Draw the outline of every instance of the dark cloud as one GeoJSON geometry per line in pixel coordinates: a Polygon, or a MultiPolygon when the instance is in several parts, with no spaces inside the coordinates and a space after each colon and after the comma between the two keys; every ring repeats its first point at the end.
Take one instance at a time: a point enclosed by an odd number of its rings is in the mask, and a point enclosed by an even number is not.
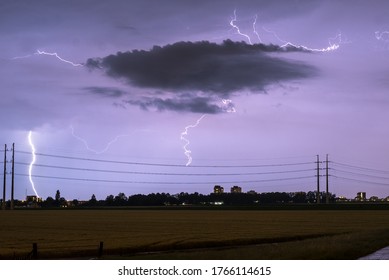
{"type": "MultiPolygon", "coordinates": [[[[249,90],[253,92],[264,92],[267,86],[285,81],[306,78],[316,74],[316,68],[298,61],[275,57],[274,53],[297,52],[308,52],[304,49],[291,46],[284,47],[260,44],[249,45],[243,42],[235,42],[228,40],[220,44],[212,43],[207,41],[195,42],[180,42],[162,47],[156,46],[149,51],[141,50],[135,50],[127,52],[122,52],[102,58],[88,59],[86,65],[91,69],[101,69],[109,76],[114,78],[123,79],[133,86],[141,88],[155,89],[155,92],[168,91],[172,96],[162,98],[160,94],[145,97],[133,98],[125,103],[139,106],[144,109],[154,108],[160,111],[169,110],[208,113],[218,113],[224,111],[214,103],[238,93],[242,90],[249,90]]],[[[120,96],[125,95],[122,91],[110,88],[91,87],[86,89],[94,93],[109,96],[120,96]]]]}
{"type": "Polygon", "coordinates": [[[88,91],[87,92],[105,97],[121,97],[125,95],[126,93],[126,92],[120,89],[113,87],[86,87],[82,89],[86,91],[88,91]]]}
{"type": "Polygon", "coordinates": [[[140,100],[128,100],[124,102],[131,105],[136,105],[140,106],[143,110],[148,110],[153,107],[159,111],[164,111],[168,110],[170,111],[187,112],[213,114],[220,113],[224,110],[214,102],[216,101],[211,98],[204,97],[182,98],[157,98],[147,97],[140,100]]]}
{"type": "Polygon", "coordinates": [[[133,85],[139,87],[161,89],[180,92],[185,91],[197,91],[215,93],[219,95],[226,96],[233,92],[245,89],[256,91],[264,89],[267,85],[278,82],[309,77],[315,73],[315,69],[311,66],[298,62],[269,56],[268,53],[305,51],[303,49],[292,47],[284,48],[274,45],[265,45],[261,44],[249,45],[243,42],[233,42],[228,40],[220,44],[212,43],[207,41],[197,42],[180,42],[162,47],[155,46],[150,51],[138,50],[127,52],[119,52],[115,55],[110,55],[101,59],[88,59],[87,66],[92,69],[101,67],[110,77],[123,78],[133,85]]]}

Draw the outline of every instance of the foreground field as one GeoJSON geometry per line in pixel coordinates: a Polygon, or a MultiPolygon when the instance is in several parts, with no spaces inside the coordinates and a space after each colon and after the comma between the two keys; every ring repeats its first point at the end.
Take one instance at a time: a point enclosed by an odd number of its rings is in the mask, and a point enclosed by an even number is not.
{"type": "Polygon", "coordinates": [[[345,211],[319,210],[271,211],[245,211],[231,210],[225,211],[207,210],[49,210],[29,211],[0,211],[0,259],[24,258],[31,250],[33,242],[38,244],[40,258],[73,258],[96,257],[100,240],[104,242],[104,256],[112,255],[116,258],[145,258],[194,258],[205,259],[236,258],[243,259],[247,258],[288,259],[330,259],[341,258],[345,259],[356,258],[380,248],[389,245],[389,211],[365,211],[361,210],[345,211]],[[162,254],[136,254],[151,251],[168,251],[162,254]],[[266,256],[266,251],[274,253],[266,256]]]}

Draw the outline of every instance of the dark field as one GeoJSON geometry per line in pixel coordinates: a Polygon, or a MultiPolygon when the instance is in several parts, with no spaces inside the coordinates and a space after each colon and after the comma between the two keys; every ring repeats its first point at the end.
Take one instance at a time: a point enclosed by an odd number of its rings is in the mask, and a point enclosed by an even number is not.
{"type": "Polygon", "coordinates": [[[32,249],[32,243],[38,243],[39,258],[46,259],[72,258],[79,259],[96,257],[100,241],[104,242],[103,258],[164,259],[182,258],[187,259],[355,259],[389,245],[389,210],[383,210],[220,210],[156,210],[124,209],[120,210],[34,210],[0,211],[0,259],[14,259],[25,258],[32,249]]]}

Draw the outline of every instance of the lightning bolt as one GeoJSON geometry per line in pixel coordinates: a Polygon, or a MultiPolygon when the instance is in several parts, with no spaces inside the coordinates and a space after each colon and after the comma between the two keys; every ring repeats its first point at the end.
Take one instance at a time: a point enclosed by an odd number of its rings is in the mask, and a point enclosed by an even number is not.
{"type": "Polygon", "coordinates": [[[184,153],[188,159],[186,166],[190,165],[192,161],[191,152],[187,147],[190,143],[190,142],[186,137],[185,139],[185,135],[188,135],[188,129],[197,127],[201,121],[205,116],[205,114],[204,114],[197,120],[195,124],[190,125],[186,126],[184,130],[181,134],[181,135],[180,139],[185,142],[184,147],[183,145],[184,153]]]}
{"type": "MultiPolygon", "coordinates": [[[[59,60],[65,63],[67,63],[75,67],[85,66],[83,65],[85,64],[75,63],[74,62],[64,59],[57,54],[56,52],[52,53],[50,53],[43,51],[37,50],[33,55],[42,55],[53,56],[55,57],[59,60]]],[[[19,59],[23,59],[31,57],[32,55],[30,54],[31,55],[19,56],[13,57],[12,60],[19,59]]]]}
{"type": "Polygon", "coordinates": [[[102,154],[109,150],[109,149],[111,145],[119,140],[119,138],[129,136],[127,135],[118,135],[107,144],[105,148],[101,150],[97,150],[90,148],[87,141],[74,133],[74,129],[73,126],[70,126],[72,136],[82,142],[88,151],[92,152],[96,154],[102,154]]]}
{"type": "Polygon", "coordinates": [[[291,47],[298,48],[313,52],[328,52],[337,50],[340,46],[341,40],[341,33],[338,33],[335,37],[331,38],[328,39],[329,45],[328,47],[319,49],[320,48],[312,48],[302,45],[293,44],[293,43],[287,41],[280,38],[275,32],[264,27],[262,27],[263,30],[267,32],[272,34],[276,39],[280,41],[283,45],[279,46],[282,48],[286,48],[290,46],[291,47]],[[333,43],[333,41],[338,41],[337,43],[333,43]]]}
{"type": "MultiPolygon", "coordinates": [[[[341,33],[337,34],[334,38],[328,38],[329,46],[325,48],[312,48],[302,45],[298,45],[287,41],[280,38],[275,32],[264,27],[261,28],[267,32],[272,34],[276,39],[282,43],[281,48],[285,48],[292,47],[301,49],[312,52],[328,52],[337,50],[342,42],[341,33]]],[[[251,38],[248,34],[242,33],[238,25],[236,24],[237,20],[236,9],[235,9],[233,14],[234,14],[229,23],[232,28],[236,30],[236,33],[246,38],[249,44],[253,45],[251,38]]],[[[252,25],[253,32],[258,39],[261,44],[262,42],[260,36],[256,28],[258,17],[256,14],[252,25]]],[[[379,37],[382,37],[382,33],[378,33],[379,37]]],[[[377,31],[376,36],[377,38],[377,31]]]]}
{"type": "Polygon", "coordinates": [[[54,56],[61,61],[66,63],[71,64],[71,65],[76,67],[83,66],[83,64],[75,63],[64,59],[59,56],[56,52],[54,53],[49,53],[44,51],[36,50],[38,51],[34,54],[41,55],[43,55],[54,56]]]}
{"type": "Polygon", "coordinates": [[[35,185],[32,179],[32,170],[33,166],[36,161],[36,153],[35,155],[36,150],[34,145],[32,141],[32,131],[29,131],[28,138],[29,144],[31,147],[32,160],[29,166],[29,180],[31,184],[33,190],[36,196],[39,198],[39,196],[35,188],[35,185]]]}
{"type": "Polygon", "coordinates": [[[236,8],[234,11],[234,15],[235,16],[231,17],[230,24],[231,27],[236,30],[237,34],[238,34],[246,38],[250,45],[252,45],[252,42],[250,36],[241,32],[238,26],[235,24],[237,20],[236,12],[236,8]]]}
{"type": "Polygon", "coordinates": [[[232,102],[232,100],[228,99],[222,99],[223,107],[222,105],[222,110],[228,113],[235,113],[236,111],[236,110],[232,102]]]}
{"type": "Polygon", "coordinates": [[[389,31],[375,31],[375,38],[380,41],[389,42],[389,31]]]}
{"type": "Polygon", "coordinates": [[[262,41],[256,29],[256,25],[258,16],[256,15],[255,14],[253,25],[253,33],[256,34],[257,37],[260,43],[262,43],[262,41]]]}

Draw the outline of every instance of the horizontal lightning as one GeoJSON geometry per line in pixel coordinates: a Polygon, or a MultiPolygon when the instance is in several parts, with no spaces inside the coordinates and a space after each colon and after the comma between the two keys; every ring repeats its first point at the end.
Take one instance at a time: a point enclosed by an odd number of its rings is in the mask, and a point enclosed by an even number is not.
{"type": "MultiPolygon", "coordinates": [[[[276,39],[282,43],[281,48],[285,48],[292,47],[312,52],[328,52],[337,50],[339,48],[342,41],[341,34],[337,34],[334,38],[329,38],[329,46],[325,48],[312,48],[302,45],[298,45],[287,41],[282,39],[273,31],[262,27],[263,30],[267,32],[272,34],[276,39]]],[[[242,32],[237,24],[237,18],[236,9],[235,9],[231,18],[229,25],[235,30],[237,34],[243,36],[247,40],[250,45],[253,45],[251,38],[248,34],[242,32]]],[[[254,20],[252,24],[252,31],[256,36],[259,42],[262,43],[261,38],[256,28],[258,17],[259,16],[255,15],[254,20]]],[[[377,39],[383,37],[381,36],[385,34],[375,32],[377,39]]]]}
{"type": "Polygon", "coordinates": [[[24,59],[32,57],[34,55],[42,55],[53,56],[62,62],[69,64],[75,67],[85,66],[84,65],[84,64],[79,63],[75,63],[71,61],[65,59],[59,56],[56,52],[52,53],[47,52],[39,50],[38,50],[33,54],[31,54],[23,56],[17,56],[10,59],[14,60],[19,59],[24,59]]]}
{"type": "Polygon", "coordinates": [[[43,55],[54,56],[61,61],[72,65],[73,66],[77,67],[81,66],[85,66],[83,64],[71,62],[71,61],[61,58],[56,52],[52,53],[50,53],[43,51],[37,50],[37,52],[33,54],[39,55],[43,55]]]}
{"type": "Polygon", "coordinates": [[[87,141],[79,136],[75,134],[73,126],[70,126],[72,136],[83,143],[87,150],[96,154],[102,154],[108,151],[112,144],[113,144],[119,140],[119,138],[129,136],[127,135],[118,135],[113,139],[109,142],[107,144],[105,148],[101,150],[96,150],[90,147],[87,141]]]}

